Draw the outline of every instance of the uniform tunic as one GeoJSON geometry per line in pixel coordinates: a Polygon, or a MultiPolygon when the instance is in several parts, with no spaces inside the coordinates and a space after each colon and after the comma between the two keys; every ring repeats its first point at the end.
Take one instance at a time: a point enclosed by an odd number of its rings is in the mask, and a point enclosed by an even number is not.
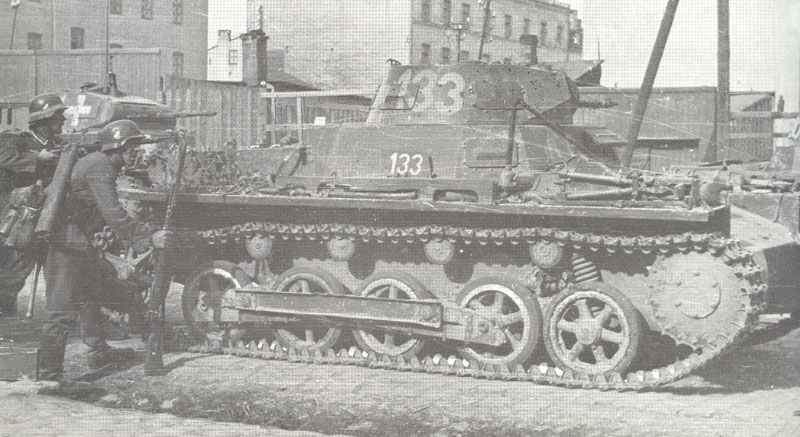
{"type": "Polygon", "coordinates": [[[111,265],[91,246],[89,237],[105,225],[110,226],[118,238],[130,243],[149,244],[147,229],[129,217],[119,200],[116,185],[119,170],[113,165],[109,156],[101,152],[93,152],[79,160],[75,165],[70,180],[70,188],[66,197],[64,219],[53,233],[45,267],[47,286],[47,305],[50,321],[60,325],[69,325],[80,316],[84,342],[91,347],[98,347],[104,343],[104,336],[99,327],[102,317],[100,311],[101,306],[127,313],[134,303],[133,297],[115,283],[116,273],[111,265]]]}
{"type": "MultiPolygon", "coordinates": [[[[10,194],[14,188],[33,184],[36,178],[37,168],[36,154],[47,144],[40,140],[32,133],[19,131],[5,131],[0,134],[0,212],[5,211],[10,194]]],[[[34,266],[35,260],[33,256],[23,256],[15,249],[0,242],[0,311],[11,311],[15,307],[16,297],[34,266]]]]}

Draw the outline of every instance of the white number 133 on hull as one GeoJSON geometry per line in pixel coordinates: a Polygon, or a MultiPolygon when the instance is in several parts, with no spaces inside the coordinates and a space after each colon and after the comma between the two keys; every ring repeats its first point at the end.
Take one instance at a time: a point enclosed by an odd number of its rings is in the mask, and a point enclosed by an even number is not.
{"type": "Polygon", "coordinates": [[[424,159],[421,154],[417,154],[399,153],[395,152],[390,155],[390,175],[395,176],[418,176],[421,172],[424,159]]]}

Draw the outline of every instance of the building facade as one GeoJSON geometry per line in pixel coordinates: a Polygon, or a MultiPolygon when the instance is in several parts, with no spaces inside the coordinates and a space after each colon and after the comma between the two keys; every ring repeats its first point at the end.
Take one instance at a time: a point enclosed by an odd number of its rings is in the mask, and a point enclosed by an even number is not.
{"type": "MultiPolygon", "coordinates": [[[[270,50],[283,50],[287,72],[322,88],[372,88],[379,84],[385,73],[387,59],[393,59],[405,63],[443,64],[477,59],[484,14],[483,4],[475,0],[344,0],[330,1],[308,0],[248,0],[248,29],[262,28],[269,37],[270,50]]],[[[582,59],[582,28],[576,12],[567,5],[553,0],[492,0],[490,4],[492,13],[490,37],[485,43],[483,62],[528,63],[531,47],[520,42],[520,36],[526,34],[539,36],[538,59],[542,62],[559,62],[582,59]]]]}
{"type": "Polygon", "coordinates": [[[108,43],[112,49],[147,48],[160,48],[164,53],[164,71],[191,78],[205,79],[207,67],[207,26],[208,0],[21,0],[15,12],[7,1],[0,4],[0,49],[33,50],[63,50],[104,48],[106,44],[106,12],[109,19],[108,43]]]}
{"type": "Polygon", "coordinates": [[[217,42],[207,50],[207,55],[208,59],[207,64],[207,79],[211,81],[238,82],[243,81],[242,56],[242,42],[240,36],[232,36],[232,31],[228,29],[220,29],[216,31],[217,33],[217,42]]]}

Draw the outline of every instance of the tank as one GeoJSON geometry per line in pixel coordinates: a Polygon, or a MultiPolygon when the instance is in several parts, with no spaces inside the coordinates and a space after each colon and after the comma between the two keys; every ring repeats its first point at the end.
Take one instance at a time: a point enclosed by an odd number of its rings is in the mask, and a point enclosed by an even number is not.
{"type": "MultiPolygon", "coordinates": [[[[190,154],[174,215],[182,229],[203,241],[186,254],[200,254],[204,261],[192,272],[181,272],[183,317],[204,342],[194,349],[317,363],[334,363],[528,381],[572,387],[635,390],[673,382],[709,362],[747,334],[765,309],[766,281],[751,252],[730,236],[731,210],[711,180],[692,174],[660,174],[620,169],[615,147],[622,141],[601,126],[574,126],[571,118],[577,108],[598,103],[581,101],[577,88],[563,73],[541,68],[472,62],[446,66],[394,65],[377,92],[366,123],[332,125],[302,132],[302,142],[268,148],[190,154]]],[[[156,218],[163,215],[173,157],[168,150],[150,160],[148,188],[123,189],[123,197],[146,204],[156,218]]]]}

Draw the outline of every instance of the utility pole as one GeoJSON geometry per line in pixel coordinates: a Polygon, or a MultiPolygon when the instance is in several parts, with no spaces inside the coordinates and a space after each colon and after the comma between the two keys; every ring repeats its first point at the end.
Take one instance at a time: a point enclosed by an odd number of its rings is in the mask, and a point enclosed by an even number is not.
{"type": "Polygon", "coordinates": [[[19,8],[22,0],[10,0],[10,6],[14,11],[12,21],[11,35],[10,38],[9,50],[13,50],[14,46],[14,42],[16,30],[16,26],[19,8]]]}
{"type": "Polygon", "coordinates": [[[631,124],[628,135],[626,147],[623,152],[622,161],[622,166],[626,168],[630,166],[649,99],[652,92],[654,83],[660,64],[678,6],[679,0],[669,0],[660,25],[656,40],[654,44],[640,91],[634,107],[631,124]]]}
{"type": "Polygon", "coordinates": [[[450,29],[454,30],[456,33],[456,63],[461,63],[461,43],[463,39],[463,33],[469,29],[469,23],[459,22],[451,22],[446,26],[450,29]]]}
{"type": "Polygon", "coordinates": [[[110,18],[110,0],[106,0],[105,17],[105,37],[104,60],[104,86],[107,93],[111,94],[110,71],[110,24],[109,25],[110,18]]]}
{"type": "Polygon", "coordinates": [[[716,139],[714,147],[704,158],[708,161],[714,161],[720,158],[725,159],[729,158],[730,124],[730,18],[729,0],[718,0],[717,6],[718,20],[718,82],[717,86],[716,139]]]}
{"type": "Polygon", "coordinates": [[[483,2],[484,16],[480,41],[479,45],[478,56],[477,60],[480,61],[483,59],[483,55],[484,45],[490,31],[489,27],[491,16],[491,0],[479,0],[483,2]]]}

